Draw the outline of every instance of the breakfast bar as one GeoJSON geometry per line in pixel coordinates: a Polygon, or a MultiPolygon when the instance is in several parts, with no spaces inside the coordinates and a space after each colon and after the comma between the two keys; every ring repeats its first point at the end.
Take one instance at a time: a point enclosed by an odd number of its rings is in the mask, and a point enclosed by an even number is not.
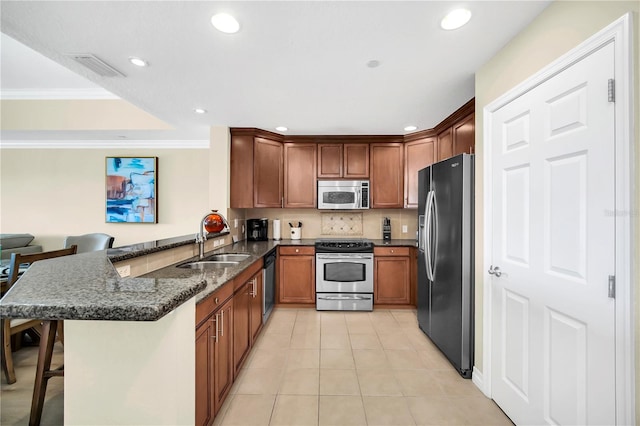
{"type": "Polygon", "coordinates": [[[194,424],[195,374],[194,323],[196,304],[272,249],[273,243],[244,243],[223,247],[219,252],[242,252],[251,254],[248,259],[235,266],[218,270],[192,270],[169,266],[156,271],[153,277],[120,277],[112,263],[194,243],[193,236],[96,252],[85,253],[35,262],[23,275],[0,302],[0,315],[4,318],[36,318],[48,321],[64,320],[64,385],[65,389],[64,408],[65,424],[108,424],[122,424],[187,425],[194,424]]]}

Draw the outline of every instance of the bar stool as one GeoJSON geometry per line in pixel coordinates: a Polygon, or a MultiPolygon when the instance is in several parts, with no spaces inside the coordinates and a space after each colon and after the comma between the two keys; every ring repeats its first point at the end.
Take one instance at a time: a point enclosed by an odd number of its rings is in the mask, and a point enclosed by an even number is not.
{"type": "MultiPolygon", "coordinates": [[[[42,412],[48,379],[52,377],[63,376],[64,372],[63,366],[51,371],[51,362],[57,329],[62,326],[62,320],[44,320],[32,319],[27,323],[34,325],[42,324],[42,334],[40,340],[36,373],[29,425],[39,425],[42,412]]],[[[8,282],[9,289],[17,281],[20,264],[32,264],[37,261],[75,254],[77,250],[77,246],[73,244],[70,248],[46,252],[30,254],[12,253],[8,282]]],[[[7,319],[2,319],[2,359],[3,369],[9,383],[13,383],[16,381],[11,351],[10,339],[12,332],[10,323],[15,322],[24,330],[24,320],[7,319]]]]}

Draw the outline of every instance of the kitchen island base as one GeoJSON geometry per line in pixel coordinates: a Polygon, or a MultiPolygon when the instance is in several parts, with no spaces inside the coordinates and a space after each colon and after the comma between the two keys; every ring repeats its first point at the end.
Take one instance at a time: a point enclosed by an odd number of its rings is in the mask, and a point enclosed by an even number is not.
{"type": "Polygon", "coordinates": [[[194,337],[195,299],[192,298],[158,321],[141,322],[135,321],[65,321],[64,359],[65,363],[64,419],[65,425],[193,425],[195,421],[194,401],[195,397],[195,356],[194,337]]]}

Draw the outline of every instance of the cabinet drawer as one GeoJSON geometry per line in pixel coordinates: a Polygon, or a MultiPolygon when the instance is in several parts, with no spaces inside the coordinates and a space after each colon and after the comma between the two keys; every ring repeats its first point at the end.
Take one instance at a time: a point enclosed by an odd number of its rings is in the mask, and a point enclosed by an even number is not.
{"type": "Polygon", "coordinates": [[[374,256],[409,256],[410,252],[410,247],[374,247],[374,256]]]}
{"type": "Polygon", "coordinates": [[[233,294],[233,285],[228,281],[208,297],[196,305],[196,325],[198,325],[212,313],[222,306],[233,294]]]}
{"type": "Polygon", "coordinates": [[[315,247],[311,246],[279,246],[279,255],[315,255],[315,247]]]}

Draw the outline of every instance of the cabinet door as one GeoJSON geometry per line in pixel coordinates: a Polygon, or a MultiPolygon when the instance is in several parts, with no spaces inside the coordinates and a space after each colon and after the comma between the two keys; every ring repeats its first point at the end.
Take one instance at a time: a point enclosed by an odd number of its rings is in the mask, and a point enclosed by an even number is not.
{"type": "Polygon", "coordinates": [[[379,304],[400,304],[407,305],[411,303],[410,280],[410,273],[411,269],[409,256],[395,257],[388,257],[375,257],[374,262],[374,303],[379,304]]]}
{"type": "Polygon", "coordinates": [[[262,271],[253,277],[252,281],[254,282],[251,294],[251,298],[250,302],[251,308],[250,320],[251,326],[251,343],[252,345],[261,329],[262,325],[263,305],[262,301],[263,295],[263,282],[262,271]]]}
{"type": "Polygon", "coordinates": [[[343,144],[318,144],[317,173],[317,178],[342,178],[343,169],[342,171],[343,164],[343,144]]]}
{"type": "Polygon", "coordinates": [[[256,137],[254,140],[254,207],[273,207],[278,208],[282,207],[283,199],[283,148],[282,143],[263,138],[256,137]]]}
{"type": "Polygon", "coordinates": [[[315,208],[317,203],[316,170],[316,159],[317,145],[314,143],[286,143],[284,146],[284,208],[315,208]]]}
{"type": "Polygon", "coordinates": [[[203,324],[196,328],[195,353],[195,410],[196,426],[207,425],[212,421],[214,415],[215,406],[214,389],[214,359],[213,330],[215,326],[215,322],[213,318],[209,318],[203,324]]]}
{"type": "Polygon", "coordinates": [[[438,152],[437,159],[439,161],[449,158],[453,156],[453,144],[452,129],[448,128],[438,134],[437,149],[438,152]]]}
{"type": "Polygon", "coordinates": [[[278,297],[279,303],[296,303],[315,304],[315,256],[303,255],[298,256],[280,256],[279,261],[279,288],[278,297]]]}
{"type": "Polygon", "coordinates": [[[254,166],[253,162],[254,156],[254,139],[253,135],[231,135],[230,170],[230,208],[252,208],[254,201],[254,166]]]}
{"type": "Polygon", "coordinates": [[[359,143],[357,144],[343,144],[343,151],[344,162],[343,171],[343,177],[350,179],[367,179],[370,175],[369,144],[363,143],[359,143]]]}
{"type": "Polygon", "coordinates": [[[405,208],[418,208],[418,171],[425,167],[429,166],[435,162],[435,151],[436,137],[425,138],[410,142],[405,144],[405,208]]]}
{"type": "Polygon", "coordinates": [[[250,281],[241,286],[233,297],[233,346],[234,376],[236,377],[249,352],[251,343],[250,320],[250,281]]]}
{"type": "Polygon", "coordinates": [[[456,155],[464,153],[473,153],[475,145],[475,114],[471,114],[452,126],[453,136],[453,143],[454,151],[453,155],[456,155]]]}
{"type": "Polygon", "coordinates": [[[403,159],[403,144],[399,143],[370,144],[371,164],[371,204],[372,208],[402,208],[404,205],[403,199],[404,191],[403,178],[404,174],[403,159]]]}
{"type": "Polygon", "coordinates": [[[216,314],[217,335],[217,339],[214,339],[214,367],[215,377],[214,381],[215,413],[218,413],[233,383],[234,379],[233,340],[233,300],[230,298],[216,314]]]}

